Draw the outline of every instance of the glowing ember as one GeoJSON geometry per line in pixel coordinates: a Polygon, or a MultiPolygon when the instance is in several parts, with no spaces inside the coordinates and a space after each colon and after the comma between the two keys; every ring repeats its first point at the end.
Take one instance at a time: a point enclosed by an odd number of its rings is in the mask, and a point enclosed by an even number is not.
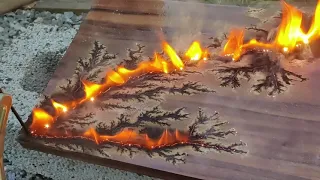
{"type": "Polygon", "coordinates": [[[189,141],[189,136],[186,134],[182,133],[177,130],[173,133],[167,130],[164,131],[160,137],[160,138],[156,139],[152,139],[146,134],[140,134],[130,129],[125,129],[121,131],[121,132],[117,134],[112,136],[104,135],[100,135],[92,128],[91,128],[83,134],[84,136],[85,137],[90,139],[98,144],[104,143],[107,142],[119,143],[120,142],[129,146],[133,146],[142,147],[147,149],[151,149],[158,148],[164,146],[168,146],[178,144],[182,144],[189,141]]]}
{"type": "Polygon", "coordinates": [[[203,59],[204,61],[208,60],[208,50],[205,50],[203,53],[203,59]]]}

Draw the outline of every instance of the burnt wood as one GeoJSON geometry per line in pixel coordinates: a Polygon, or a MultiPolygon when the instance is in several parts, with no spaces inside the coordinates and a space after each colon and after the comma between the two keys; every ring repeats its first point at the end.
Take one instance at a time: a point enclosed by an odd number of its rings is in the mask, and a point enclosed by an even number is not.
{"type": "MultiPolygon", "coordinates": [[[[131,158],[125,155],[104,151],[111,157],[103,157],[87,150],[79,151],[52,145],[74,143],[90,149],[98,150],[98,146],[90,141],[84,141],[76,139],[43,139],[27,135],[21,130],[18,140],[23,147],[56,155],[101,165],[117,168],[166,179],[235,179],[239,180],[286,179],[290,180],[311,179],[320,179],[319,157],[320,135],[318,131],[320,127],[320,101],[319,90],[320,64],[318,60],[302,68],[288,66],[284,68],[309,79],[303,82],[295,81],[293,85],[285,86],[286,90],[282,93],[270,96],[264,91],[256,93],[251,90],[252,83],[241,78],[240,82],[241,86],[235,89],[228,87],[220,87],[219,74],[209,73],[202,75],[192,74],[182,82],[195,81],[208,86],[215,93],[201,93],[189,96],[179,95],[165,95],[165,101],[159,103],[162,109],[173,111],[178,108],[186,107],[185,111],[190,114],[187,122],[174,122],[176,127],[187,130],[195,119],[199,108],[203,108],[206,113],[213,114],[217,111],[222,121],[229,122],[228,127],[234,128],[238,135],[224,140],[229,143],[242,141],[248,145],[241,148],[247,153],[232,153],[212,151],[201,153],[189,151],[184,163],[172,164],[159,157],[150,158],[142,152],[131,158]]],[[[82,24],[79,31],[56,69],[43,94],[50,97],[54,96],[66,79],[73,75],[79,58],[87,58],[96,40],[106,46],[108,52],[117,54],[117,58],[110,62],[116,64],[127,58],[126,48],[137,49],[136,42],[144,46],[143,57],[152,56],[154,51],[161,51],[161,40],[166,40],[178,51],[184,51],[193,40],[199,40],[205,47],[212,43],[211,37],[219,37],[224,33],[228,33],[230,27],[245,27],[251,24],[258,24],[260,19],[248,16],[248,8],[229,6],[224,6],[176,1],[146,0],[115,0],[107,1],[99,0],[93,3],[91,10],[82,24]]],[[[259,75],[253,74],[250,79],[257,79],[259,75]]],[[[28,118],[27,125],[31,125],[31,118],[28,118]]],[[[109,122],[114,119],[105,119],[109,122]]]]}
{"type": "MultiPolygon", "coordinates": [[[[195,180],[198,178],[194,178],[164,171],[147,167],[131,164],[124,162],[114,160],[107,158],[99,158],[99,157],[88,154],[74,152],[58,150],[59,149],[44,146],[40,143],[34,143],[34,139],[32,137],[28,137],[28,136],[23,135],[18,137],[18,140],[23,147],[32,150],[40,151],[42,152],[51,154],[67,158],[72,158],[70,159],[78,160],[93,164],[96,164],[108,167],[120,169],[122,170],[134,172],[138,174],[151,176],[154,177],[171,180],[182,179],[191,180],[195,180]]],[[[24,132],[20,133],[24,134],[24,132]]]]}

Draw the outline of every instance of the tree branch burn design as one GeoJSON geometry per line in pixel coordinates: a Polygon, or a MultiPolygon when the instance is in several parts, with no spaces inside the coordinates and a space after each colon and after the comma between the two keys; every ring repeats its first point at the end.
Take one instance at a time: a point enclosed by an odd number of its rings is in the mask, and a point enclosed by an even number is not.
{"type": "Polygon", "coordinates": [[[283,7],[282,14],[282,20],[279,26],[275,39],[270,42],[265,42],[257,41],[257,39],[252,39],[248,42],[244,43],[244,29],[235,29],[231,31],[228,40],[223,49],[222,55],[231,56],[234,61],[238,61],[241,57],[244,54],[248,51],[250,51],[253,49],[258,49],[262,51],[275,51],[283,53],[288,54],[295,51],[303,46],[308,44],[312,41],[316,39],[320,36],[320,4],[317,5],[313,19],[313,23],[307,32],[304,32],[303,27],[302,29],[303,12],[302,12],[293,6],[287,3],[283,0],[281,0],[282,6],[283,7]]]}
{"type": "Polygon", "coordinates": [[[100,123],[94,128],[89,125],[96,123],[93,117],[95,113],[90,113],[83,116],[77,114],[85,104],[91,103],[97,105],[101,111],[119,109],[128,111],[136,108],[122,103],[105,102],[109,100],[117,100],[124,102],[135,100],[142,103],[147,100],[163,102],[158,96],[165,93],[170,94],[190,95],[195,94],[216,92],[197,82],[189,81],[180,86],[169,86],[164,82],[174,82],[181,81],[186,82],[187,74],[200,73],[189,69],[196,68],[199,64],[218,60],[223,57],[228,59],[223,65],[211,70],[221,74],[230,74],[217,79],[222,80],[221,85],[235,88],[240,86],[238,75],[242,75],[249,80],[254,73],[262,72],[267,76],[252,87],[255,91],[260,92],[271,88],[270,95],[283,92],[285,84],[290,85],[294,78],[304,81],[306,78],[285,69],[280,64],[278,59],[271,59],[270,53],[287,57],[292,53],[299,51],[318,37],[319,31],[318,24],[320,5],[317,6],[313,22],[309,31],[305,34],[301,29],[302,13],[282,0],[284,9],[281,23],[278,29],[276,37],[271,42],[253,39],[244,44],[244,31],[237,29],[231,31],[218,57],[208,50],[211,48],[218,49],[223,43],[215,38],[214,43],[204,49],[198,41],[194,41],[189,48],[183,55],[176,53],[175,49],[166,42],[162,42],[163,53],[155,52],[152,58],[146,60],[140,59],[144,46],[137,44],[138,50],[127,49],[130,60],[126,59],[112,70],[108,70],[99,84],[94,81],[99,73],[105,71],[100,69],[111,65],[111,60],[115,59],[117,55],[107,52],[104,46],[95,41],[90,59],[79,59],[78,66],[75,71],[74,80],[68,79],[66,85],[60,88],[64,91],[62,100],[54,97],[46,98],[41,105],[33,110],[32,117],[32,122],[30,126],[31,133],[34,137],[46,140],[53,139],[74,139],[87,140],[103,148],[117,147],[122,152],[129,152],[130,156],[138,150],[144,151],[151,157],[156,154],[173,163],[185,161],[184,157],[186,153],[173,152],[181,147],[191,147],[196,151],[201,152],[205,149],[212,149],[219,152],[240,153],[247,153],[239,148],[245,144],[241,142],[224,145],[218,140],[225,139],[229,135],[235,135],[235,130],[222,128],[228,123],[219,120],[216,114],[209,116],[200,108],[196,118],[187,130],[171,129],[171,121],[182,121],[192,117],[182,108],[171,111],[164,110],[157,106],[143,111],[138,116],[133,118],[128,114],[122,114],[115,120],[108,123],[100,123]],[[254,60],[246,66],[236,67],[228,66],[232,63],[238,63],[248,54],[253,54],[254,60]],[[161,129],[156,137],[151,137],[150,124],[161,129]],[[86,130],[80,131],[72,129],[72,122],[79,125],[86,130]],[[139,89],[133,92],[125,91],[128,89],[139,89]],[[204,130],[200,130],[198,126],[205,126],[204,130]]]}
{"type": "MultiPolygon", "coordinates": [[[[216,116],[207,116],[200,108],[198,116],[190,126],[188,130],[171,129],[171,121],[181,121],[191,118],[189,114],[185,112],[185,108],[180,108],[172,111],[164,110],[157,106],[142,112],[137,116],[135,121],[131,115],[122,114],[115,120],[108,124],[101,122],[94,128],[91,127],[82,132],[70,130],[66,131],[65,123],[76,119],[76,124],[84,125],[93,123],[87,120],[92,117],[91,113],[80,118],[77,114],[77,110],[81,109],[85,103],[98,103],[102,110],[109,109],[131,109],[133,107],[110,103],[102,105],[98,102],[102,99],[110,99],[114,98],[123,101],[134,99],[139,102],[143,102],[147,99],[158,101],[162,101],[155,98],[162,93],[189,95],[200,93],[213,93],[214,91],[204,86],[197,82],[188,82],[183,84],[180,87],[176,85],[169,87],[161,83],[166,82],[170,82],[179,81],[184,78],[190,73],[195,73],[187,68],[193,67],[197,64],[208,60],[208,53],[202,48],[198,42],[193,42],[183,57],[179,56],[168,43],[163,43],[164,51],[168,57],[166,59],[162,53],[155,53],[153,58],[149,61],[136,62],[136,68],[133,61],[138,61],[136,54],[131,52],[141,53],[142,52],[129,49],[129,53],[131,57],[131,61],[126,63],[120,63],[116,70],[108,71],[104,83],[98,84],[92,82],[78,77],[78,75],[83,74],[83,70],[92,71],[92,67],[100,62],[93,63],[98,56],[115,57],[112,55],[103,55],[98,49],[102,50],[99,43],[95,41],[92,55],[85,63],[83,58],[77,63],[82,67],[78,67],[75,74],[77,81],[72,85],[68,85],[61,87],[64,91],[67,98],[71,93],[73,97],[79,97],[83,93],[82,97],[62,103],[49,98],[45,99],[40,106],[34,109],[30,128],[34,137],[42,139],[46,141],[51,140],[63,139],[74,140],[87,140],[93,142],[100,147],[104,147],[107,145],[117,146],[120,151],[128,151],[131,157],[135,148],[145,152],[151,157],[156,154],[173,163],[185,161],[184,157],[187,153],[173,153],[175,148],[190,147],[196,151],[201,152],[205,149],[213,149],[220,152],[239,153],[244,153],[246,152],[237,148],[244,145],[242,142],[225,145],[218,141],[214,142],[207,140],[222,139],[231,134],[235,135],[235,130],[231,129],[224,130],[222,127],[228,123],[219,120],[216,116]],[[153,89],[148,89],[142,92],[133,94],[127,93],[122,94],[118,92],[120,89],[138,87],[146,88],[146,86],[153,89]],[[149,124],[153,124],[161,130],[156,135],[152,135],[155,127],[149,127],[149,124]],[[199,130],[199,126],[208,126],[204,131],[199,130]],[[126,69],[128,64],[136,69],[126,69]],[[82,87],[81,93],[78,87],[79,81],[82,87]],[[152,84],[160,81],[160,85],[152,84]],[[89,122],[79,122],[84,120],[89,122]],[[77,71],[80,69],[81,73],[77,71]],[[65,128],[58,128],[62,126],[65,128]]],[[[87,77],[93,77],[90,73],[87,77]]],[[[137,45],[139,50],[142,47],[137,45]]]]}
{"type": "Polygon", "coordinates": [[[219,78],[223,87],[228,86],[235,88],[240,87],[240,78],[246,79],[248,81],[253,80],[252,76],[257,73],[262,73],[264,77],[258,80],[257,83],[252,86],[253,91],[260,93],[264,90],[268,91],[268,95],[274,96],[275,94],[279,94],[285,91],[285,87],[293,84],[294,81],[298,81],[302,82],[308,80],[303,76],[285,69],[283,62],[288,62],[294,60],[297,65],[312,61],[319,57],[314,57],[311,48],[313,42],[318,42],[320,37],[320,5],[319,0],[314,13],[310,27],[302,22],[308,20],[307,16],[304,16],[303,12],[283,0],[281,1],[282,7],[281,21],[278,27],[270,30],[260,29],[255,26],[246,28],[246,29],[261,32],[259,37],[245,41],[245,33],[244,29],[233,29],[230,33],[220,55],[229,57],[234,62],[239,62],[245,59],[252,59],[247,65],[233,66],[234,67],[223,65],[211,70],[220,76],[219,78]]]}
{"type": "MultiPolygon", "coordinates": [[[[172,74],[179,73],[178,70],[182,71],[187,64],[188,63],[183,62],[173,49],[168,43],[164,42],[163,44],[164,50],[167,54],[171,60],[171,62],[168,62],[157,53],[154,54],[154,59],[150,61],[143,61],[139,63],[137,68],[132,70],[128,69],[123,66],[117,67],[116,71],[112,70],[106,73],[106,79],[104,83],[100,84],[94,83],[84,79],[80,79],[83,89],[84,93],[84,97],[67,102],[61,103],[56,102],[52,99],[50,100],[53,108],[54,108],[54,115],[52,115],[40,108],[35,108],[33,111],[33,121],[30,127],[35,134],[41,135],[45,135],[47,131],[42,128],[44,127],[47,129],[62,115],[66,113],[70,110],[72,111],[83,104],[91,101],[92,103],[97,98],[107,93],[105,92],[111,91],[113,87],[121,87],[131,80],[143,76],[154,77],[153,74],[162,73],[166,74],[171,72],[172,74]]],[[[184,84],[182,89],[176,89],[175,87],[169,88],[164,87],[161,89],[157,89],[157,91],[163,90],[167,90],[173,93],[177,92],[189,94],[191,93],[186,89],[190,88],[192,90],[203,92],[213,92],[212,90],[206,89],[202,87],[196,83],[188,83],[184,84]]],[[[194,52],[194,57],[190,58],[195,61],[199,61],[208,58],[202,55],[206,55],[205,50],[202,50],[198,42],[194,42],[191,46],[186,56],[190,56],[190,50],[197,49],[201,51],[197,52],[194,52]],[[194,48],[194,46],[199,46],[199,48],[194,48]]],[[[97,41],[95,46],[99,46],[97,41]]]]}

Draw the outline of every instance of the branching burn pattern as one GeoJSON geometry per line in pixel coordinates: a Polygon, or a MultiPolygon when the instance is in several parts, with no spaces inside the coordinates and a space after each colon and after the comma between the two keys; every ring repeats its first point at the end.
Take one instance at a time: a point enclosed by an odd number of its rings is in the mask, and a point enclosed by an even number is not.
{"type": "Polygon", "coordinates": [[[220,75],[219,79],[222,81],[220,85],[224,87],[229,86],[233,88],[240,87],[240,79],[244,78],[248,81],[250,81],[252,76],[257,73],[262,73],[264,77],[258,80],[252,87],[255,92],[260,92],[264,90],[268,91],[268,95],[273,95],[277,93],[279,94],[285,91],[286,85],[291,85],[295,81],[303,81],[307,80],[303,76],[287,70],[283,68],[278,60],[272,60],[268,54],[264,52],[258,51],[253,51],[254,55],[254,60],[247,66],[238,67],[234,67],[220,66],[219,68],[212,70],[218,75],[220,75]]]}
{"type": "Polygon", "coordinates": [[[184,108],[180,108],[173,111],[167,111],[163,110],[158,106],[156,106],[149,110],[146,110],[140,113],[135,122],[130,122],[130,116],[128,115],[121,114],[117,119],[117,121],[111,121],[110,125],[109,125],[105,123],[99,123],[96,129],[98,133],[105,134],[113,135],[120,131],[124,128],[135,128],[144,127],[150,124],[158,125],[162,127],[165,126],[170,126],[170,121],[180,121],[184,120],[188,118],[188,114],[184,112],[183,113],[184,108]]]}
{"type": "MultiPolygon", "coordinates": [[[[110,157],[103,149],[116,147],[116,149],[120,154],[125,153],[132,157],[135,153],[144,152],[150,157],[159,156],[172,163],[184,163],[187,153],[180,151],[185,147],[191,147],[196,151],[201,152],[205,149],[211,149],[219,152],[240,153],[245,153],[245,151],[238,149],[244,143],[236,143],[229,145],[225,145],[219,140],[235,134],[234,130],[224,130],[221,128],[227,122],[220,122],[216,114],[212,116],[208,116],[200,109],[196,119],[188,130],[175,130],[181,131],[188,135],[189,140],[184,142],[178,142],[171,145],[163,145],[150,149],[136,145],[126,144],[110,141],[84,147],[80,142],[84,140],[90,140],[79,135],[80,131],[74,127],[77,126],[83,129],[96,124],[95,129],[97,133],[102,135],[113,136],[118,134],[129,128],[139,132],[149,134],[150,127],[159,128],[163,135],[164,131],[174,133],[170,125],[175,121],[184,121],[190,119],[191,115],[187,113],[185,108],[179,108],[171,111],[165,110],[157,106],[144,109],[138,115],[134,117],[128,113],[122,113],[114,120],[107,122],[97,122],[95,119],[95,113],[81,114],[82,108],[86,108],[86,104],[82,104],[76,109],[64,116],[59,117],[53,125],[61,132],[67,131],[74,136],[67,136],[61,140],[67,139],[68,144],[62,143],[56,143],[57,148],[67,148],[74,151],[81,149],[82,152],[96,152],[105,157],[110,157]]],[[[130,78],[128,81],[120,86],[115,86],[100,94],[96,99],[94,104],[96,108],[102,111],[123,110],[137,110],[137,108],[130,105],[131,100],[139,103],[143,103],[147,100],[151,100],[161,102],[161,94],[170,94],[191,95],[201,93],[211,93],[215,92],[198,82],[186,81],[187,75],[195,73],[203,74],[192,69],[183,71],[175,71],[169,74],[152,73],[148,73],[135,77],[130,78]],[[172,83],[172,82],[184,81],[186,83],[172,83]]],[[[73,79],[68,79],[66,85],[60,87],[62,92],[54,94],[51,98],[61,102],[78,98],[84,95],[81,80],[100,81],[97,79],[104,66],[111,66],[111,60],[116,59],[117,55],[106,52],[106,47],[96,41],[88,59],[84,59],[80,58],[73,79]]],[[[123,60],[121,65],[129,69],[134,69],[141,60],[144,46],[137,44],[137,49],[128,49],[128,58],[123,60]]],[[[50,111],[50,103],[48,97],[39,106],[46,106],[46,110],[50,111]]],[[[44,140],[56,142],[60,138],[56,138],[45,137],[44,140]]],[[[193,63],[186,63],[186,68],[191,67],[196,67],[193,63]]],[[[155,138],[159,138],[160,134],[155,138]]]]}
{"type": "MultiPolygon", "coordinates": [[[[194,120],[185,133],[189,135],[189,140],[185,142],[173,145],[163,146],[157,148],[151,149],[142,148],[142,147],[129,144],[110,143],[92,144],[92,146],[85,147],[81,144],[77,144],[84,140],[76,137],[68,138],[69,144],[57,143],[58,148],[68,148],[75,151],[86,151],[90,154],[90,151],[98,152],[103,156],[108,157],[110,156],[100,148],[106,149],[115,147],[116,151],[122,154],[126,154],[133,158],[134,153],[145,152],[150,157],[158,156],[173,164],[178,163],[185,163],[186,159],[185,158],[188,154],[184,152],[180,152],[182,148],[191,148],[195,151],[201,153],[207,150],[212,150],[220,152],[243,154],[247,152],[240,148],[246,144],[242,142],[231,143],[231,144],[222,143],[228,136],[237,134],[234,129],[229,129],[225,127],[228,123],[220,120],[218,114],[208,115],[203,109],[199,108],[198,113],[194,120]]],[[[164,122],[168,122],[167,119],[176,120],[181,120],[189,118],[189,114],[184,113],[182,109],[178,109],[169,113],[167,111],[161,110],[157,107],[149,111],[140,113],[135,122],[130,122],[129,115],[120,115],[117,121],[112,121],[110,125],[101,124],[97,127],[97,131],[106,134],[115,134],[120,132],[124,128],[144,127],[142,128],[143,133],[148,133],[152,128],[148,128],[144,123],[149,123],[153,124],[156,120],[164,122]],[[152,119],[144,119],[149,116],[152,119]]],[[[163,124],[157,124],[159,128],[158,134],[153,138],[157,138],[164,131],[163,124]]],[[[50,141],[50,139],[45,139],[45,141],[50,141]]],[[[169,123],[165,124],[169,127],[169,123]]]]}

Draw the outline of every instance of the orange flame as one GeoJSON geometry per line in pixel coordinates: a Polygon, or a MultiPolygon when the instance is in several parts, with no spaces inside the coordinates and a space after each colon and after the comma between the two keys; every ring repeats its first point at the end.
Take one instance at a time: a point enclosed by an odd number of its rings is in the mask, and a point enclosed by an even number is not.
{"type": "Polygon", "coordinates": [[[33,120],[31,125],[30,128],[37,131],[38,134],[44,134],[44,128],[47,129],[51,126],[54,121],[54,118],[42,109],[38,108],[35,108],[33,111],[33,120]]]}
{"type": "Polygon", "coordinates": [[[89,100],[91,98],[98,95],[102,89],[103,85],[97,84],[91,82],[86,80],[82,80],[82,85],[83,83],[85,93],[86,95],[85,100],[89,100]]]}
{"type": "Polygon", "coordinates": [[[194,41],[189,48],[185,54],[188,58],[191,58],[189,59],[193,61],[197,61],[199,60],[203,57],[204,53],[199,42],[198,41],[194,41]]]}
{"type": "MultiPolygon", "coordinates": [[[[133,70],[123,67],[119,67],[115,70],[109,71],[106,75],[106,82],[102,84],[96,84],[86,80],[82,80],[86,97],[78,100],[61,104],[52,100],[52,104],[57,113],[53,117],[42,109],[36,108],[33,111],[33,119],[30,128],[39,135],[46,135],[48,130],[60,114],[74,108],[78,105],[87,101],[92,101],[103,91],[113,86],[118,86],[127,82],[129,78],[152,72],[163,73],[168,73],[175,70],[175,68],[182,70],[185,65],[175,51],[166,41],[162,43],[164,51],[169,57],[170,61],[164,60],[159,54],[155,53],[152,61],[144,61],[138,64],[137,68],[133,70]]],[[[259,42],[255,39],[250,40],[248,43],[244,43],[244,31],[240,29],[235,29],[231,31],[227,41],[223,49],[222,55],[227,56],[232,56],[233,60],[237,61],[245,51],[252,48],[271,49],[281,50],[287,52],[293,50],[298,43],[307,43],[320,35],[320,0],[318,2],[312,24],[307,33],[304,33],[301,27],[302,17],[302,12],[282,0],[283,12],[283,18],[280,24],[278,32],[274,42],[268,43],[259,42]]],[[[181,133],[177,130],[173,133],[167,130],[165,130],[159,139],[150,139],[147,134],[140,134],[132,130],[126,129],[113,136],[99,135],[92,127],[82,135],[94,141],[98,144],[105,141],[126,143],[150,149],[166,145],[188,142],[190,137],[185,134],[181,133]]],[[[208,51],[202,49],[199,42],[195,40],[185,54],[190,60],[197,61],[201,59],[207,60],[208,56],[208,51]]]]}
{"type": "Polygon", "coordinates": [[[155,61],[151,62],[151,66],[157,70],[159,71],[160,70],[164,72],[164,73],[168,73],[168,65],[166,61],[157,53],[155,53],[154,56],[154,60],[155,61]]]}
{"type": "Polygon", "coordinates": [[[209,56],[208,50],[204,50],[203,55],[203,59],[204,61],[208,60],[208,56],[209,56]]]}
{"type": "Polygon", "coordinates": [[[112,70],[108,72],[107,75],[107,79],[108,79],[117,84],[117,85],[121,85],[121,84],[125,83],[125,81],[123,77],[118,73],[112,70]]]}
{"type": "Polygon", "coordinates": [[[88,137],[92,139],[97,143],[95,144],[99,144],[100,142],[100,137],[96,131],[92,128],[91,128],[85,132],[84,135],[86,137],[88,137]]]}
{"type": "Polygon", "coordinates": [[[278,33],[275,42],[276,44],[284,49],[284,51],[289,51],[293,50],[301,38],[303,33],[301,29],[302,16],[302,12],[297,9],[293,6],[289,4],[282,0],[283,14],[282,20],[280,24],[278,33]]]}
{"type": "Polygon", "coordinates": [[[174,50],[168,43],[164,42],[163,45],[164,50],[170,58],[172,62],[175,67],[181,70],[184,68],[184,65],[182,61],[175,51],[174,50]]]}
{"type": "Polygon", "coordinates": [[[162,60],[163,72],[167,74],[168,72],[169,74],[168,70],[168,66],[167,62],[163,61],[162,60]]]}
{"type": "Polygon", "coordinates": [[[312,22],[312,24],[307,34],[303,36],[303,41],[304,43],[308,43],[311,40],[313,40],[313,38],[318,37],[320,36],[320,0],[318,0],[318,1],[315,11],[314,16],[312,22]]]}
{"type": "Polygon", "coordinates": [[[100,135],[92,128],[88,129],[83,135],[88,138],[94,141],[98,144],[105,142],[111,142],[118,143],[135,146],[142,147],[148,149],[153,149],[158,147],[167,146],[173,145],[181,143],[181,144],[185,143],[189,141],[189,136],[186,134],[182,133],[177,130],[176,129],[174,133],[172,133],[167,130],[164,131],[160,137],[160,138],[156,139],[152,139],[146,134],[140,134],[135,131],[131,129],[124,129],[119,133],[115,135],[111,136],[105,135],[100,135]]]}
{"type": "Polygon", "coordinates": [[[228,40],[225,45],[223,51],[222,55],[227,56],[232,56],[233,60],[237,60],[241,55],[242,54],[242,50],[244,34],[244,30],[239,29],[235,29],[231,31],[229,35],[228,40]]]}
{"type": "MultiPolygon", "coordinates": [[[[160,73],[168,73],[175,70],[175,68],[182,69],[184,68],[184,63],[173,49],[168,43],[164,42],[163,45],[164,50],[170,58],[170,62],[167,61],[157,53],[154,54],[153,60],[140,62],[137,66],[137,68],[132,70],[127,69],[121,66],[113,70],[107,72],[105,77],[106,81],[102,84],[98,84],[85,80],[81,80],[85,94],[85,97],[70,102],[66,102],[62,104],[55,101],[51,100],[53,106],[56,111],[54,116],[52,116],[43,110],[37,108],[33,110],[33,119],[32,124],[30,128],[38,133],[42,135],[46,133],[53,123],[63,112],[66,112],[70,109],[75,109],[78,105],[88,101],[93,101],[101,92],[105,91],[113,86],[119,86],[125,83],[132,77],[141,75],[145,73],[155,72],[160,73]]],[[[123,138],[127,138],[127,131],[123,131],[122,133],[115,136],[101,136],[96,133],[93,129],[89,129],[84,135],[94,137],[95,142],[98,143],[101,139],[119,140],[123,141],[122,137],[123,138]]],[[[187,54],[194,53],[193,57],[190,56],[191,59],[197,56],[206,59],[208,55],[207,50],[203,51],[200,46],[199,42],[194,42],[189,49],[187,54]]],[[[153,140],[148,141],[148,145],[145,145],[148,147],[160,145],[164,142],[169,142],[172,135],[166,131],[160,139],[156,142],[153,140]]],[[[185,138],[183,135],[176,134],[174,139],[177,140],[185,138]]],[[[134,134],[136,132],[130,131],[135,136],[140,137],[140,135],[134,134]]]]}
{"type": "Polygon", "coordinates": [[[51,100],[52,104],[55,109],[59,114],[63,112],[67,112],[68,111],[68,107],[62,104],[58,103],[53,100],[51,100]]]}
{"type": "Polygon", "coordinates": [[[320,33],[320,0],[318,2],[313,20],[311,27],[307,33],[304,33],[301,26],[302,22],[303,13],[293,6],[288,4],[284,0],[280,0],[283,8],[283,16],[274,42],[269,43],[265,43],[259,42],[254,39],[245,44],[243,42],[244,34],[243,30],[236,29],[231,31],[228,39],[225,45],[223,50],[222,55],[227,56],[232,56],[235,61],[239,59],[240,57],[246,50],[254,48],[269,49],[276,49],[280,50],[285,53],[289,52],[293,50],[301,43],[308,44],[310,40],[316,37],[319,37],[320,33]]]}

